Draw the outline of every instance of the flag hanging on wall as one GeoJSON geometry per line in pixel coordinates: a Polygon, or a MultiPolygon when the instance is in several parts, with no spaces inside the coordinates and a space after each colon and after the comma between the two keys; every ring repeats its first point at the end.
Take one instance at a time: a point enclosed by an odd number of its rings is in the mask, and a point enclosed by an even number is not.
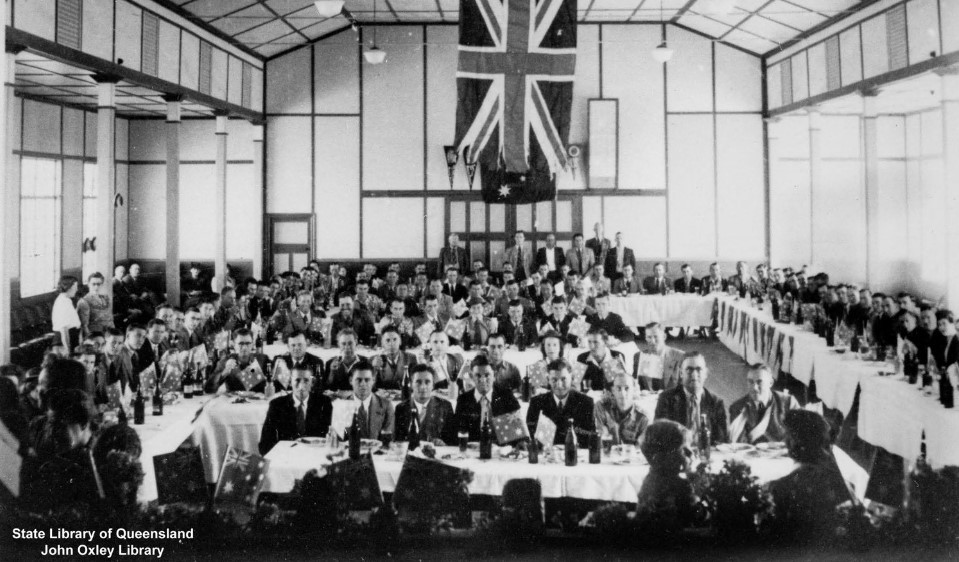
{"type": "Polygon", "coordinates": [[[460,0],[457,121],[455,144],[467,163],[479,162],[484,200],[491,203],[527,203],[554,199],[555,193],[555,175],[565,167],[575,65],[577,0],[460,0]]]}

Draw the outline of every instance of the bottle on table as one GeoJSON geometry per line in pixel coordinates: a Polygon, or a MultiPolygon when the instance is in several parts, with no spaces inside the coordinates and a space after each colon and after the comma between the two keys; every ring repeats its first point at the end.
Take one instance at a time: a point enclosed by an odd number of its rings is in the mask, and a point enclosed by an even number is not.
{"type": "Polygon", "coordinates": [[[527,448],[528,456],[528,460],[529,464],[538,464],[539,454],[539,444],[535,438],[531,438],[528,444],[527,448]]]}
{"type": "Polygon", "coordinates": [[[933,376],[936,374],[937,370],[936,365],[931,353],[929,353],[927,361],[927,366],[921,378],[921,387],[924,388],[932,385],[933,376]]]}
{"type": "Polygon", "coordinates": [[[602,444],[600,434],[594,431],[589,436],[589,464],[600,464],[602,453],[602,444]]]}
{"type": "Polygon", "coordinates": [[[133,401],[134,417],[134,425],[141,425],[145,423],[145,402],[140,388],[139,387],[133,401]]]}
{"type": "Polygon", "coordinates": [[[409,367],[406,365],[404,365],[404,373],[401,381],[402,401],[406,402],[410,401],[412,394],[412,390],[409,372],[409,367]]]}
{"type": "Polygon", "coordinates": [[[163,414],[163,407],[164,405],[159,383],[154,385],[154,391],[152,399],[152,415],[159,416],[163,414]]]}
{"type": "Polygon", "coordinates": [[[945,408],[950,409],[954,407],[954,388],[950,379],[947,368],[941,371],[939,379],[939,399],[941,403],[945,408]]]}
{"type": "Polygon", "coordinates": [[[521,398],[523,402],[529,402],[531,397],[531,386],[528,371],[523,378],[521,385],[521,398]]]}
{"type": "Polygon", "coordinates": [[[568,418],[567,431],[564,448],[565,450],[565,462],[566,466],[576,466],[578,462],[578,445],[573,418],[568,418]]]}
{"type": "Polygon", "coordinates": [[[414,406],[411,410],[411,417],[409,429],[408,443],[408,451],[412,451],[416,449],[420,446],[420,440],[418,422],[418,415],[414,406]]]}
{"type": "Polygon", "coordinates": [[[489,419],[485,419],[481,428],[479,448],[479,458],[482,460],[488,460],[492,458],[492,432],[490,426],[489,419]]]}
{"type": "Polygon", "coordinates": [[[360,458],[361,446],[359,412],[357,411],[354,415],[349,437],[348,450],[349,458],[352,460],[356,460],[360,458]]]}
{"type": "Polygon", "coordinates": [[[701,459],[708,464],[711,458],[711,432],[706,414],[700,414],[700,423],[698,441],[701,459]]]}
{"type": "Polygon", "coordinates": [[[181,381],[183,397],[188,399],[193,397],[193,390],[194,386],[193,381],[193,374],[195,367],[192,365],[188,365],[181,381]]]}
{"type": "Polygon", "coordinates": [[[118,408],[117,417],[118,423],[122,425],[128,425],[129,422],[126,410],[122,405],[118,408]]]}
{"type": "Polygon", "coordinates": [[[780,316],[780,306],[779,299],[775,297],[770,298],[771,304],[771,309],[772,315],[774,320],[779,320],[780,316]]]}

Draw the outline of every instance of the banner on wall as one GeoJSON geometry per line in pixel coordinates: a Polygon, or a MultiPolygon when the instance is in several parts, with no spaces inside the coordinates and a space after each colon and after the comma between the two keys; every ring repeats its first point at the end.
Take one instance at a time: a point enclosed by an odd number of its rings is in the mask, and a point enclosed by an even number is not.
{"type": "Polygon", "coordinates": [[[479,163],[484,201],[492,203],[527,203],[550,200],[555,197],[555,175],[567,166],[566,146],[568,139],[575,67],[577,0],[460,0],[460,34],[457,76],[457,117],[455,146],[463,153],[466,164],[479,163]]]}

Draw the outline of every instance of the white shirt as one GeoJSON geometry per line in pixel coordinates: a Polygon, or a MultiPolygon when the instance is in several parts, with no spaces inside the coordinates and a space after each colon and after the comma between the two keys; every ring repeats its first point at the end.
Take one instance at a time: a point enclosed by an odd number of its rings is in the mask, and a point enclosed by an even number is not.
{"type": "Polygon", "coordinates": [[[563,398],[562,399],[558,398],[555,394],[551,394],[558,408],[565,405],[565,403],[567,403],[569,399],[569,394],[568,394],[563,398]]]}
{"type": "Polygon", "coordinates": [[[354,400],[356,403],[356,410],[359,411],[361,405],[365,410],[368,416],[370,412],[370,406],[373,395],[372,393],[363,400],[361,400],[354,396],[354,400]]]}
{"type": "Polygon", "coordinates": [[[59,331],[65,328],[81,328],[81,323],[78,314],[70,298],[64,293],[60,293],[55,300],[52,310],[52,318],[51,316],[52,327],[54,331],[59,331]]]}
{"type": "Polygon", "coordinates": [[[302,404],[304,411],[307,411],[308,407],[309,396],[301,401],[294,394],[293,396],[294,406],[296,410],[299,410],[302,404]]]}
{"type": "Polygon", "coordinates": [[[429,403],[428,399],[426,403],[421,404],[414,399],[413,401],[414,407],[416,411],[418,419],[421,420],[425,414],[427,408],[429,403]]]}
{"type": "Polygon", "coordinates": [[[556,271],[555,258],[555,253],[554,248],[546,248],[546,261],[549,271],[556,271]]]}
{"type": "Polygon", "coordinates": [[[483,412],[482,408],[483,404],[482,400],[485,396],[486,400],[487,398],[489,411],[488,414],[489,418],[492,418],[492,413],[491,413],[493,397],[493,393],[492,389],[485,394],[481,394],[476,388],[474,391],[474,395],[477,402],[481,407],[481,419],[486,419],[482,416],[483,412]]]}

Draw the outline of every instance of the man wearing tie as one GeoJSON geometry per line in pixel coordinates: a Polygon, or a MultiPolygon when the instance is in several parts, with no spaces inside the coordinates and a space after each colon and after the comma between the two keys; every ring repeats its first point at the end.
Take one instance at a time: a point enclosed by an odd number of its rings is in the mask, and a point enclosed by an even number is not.
{"type": "Polygon", "coordinates": [[[522,231],[517,231],[514,235],[514,239],[515,245],[509,248],[505,251],[504,258],[505,262],[511,265],[516,280],[522,281],[529,277],[531,273],[531,263],[530,254],[525,247],[525,233],[522,231]]]}
{"type": "Polygon", "coordinates": [[[556,239],[555,234],[551,233],[546,236],[546,246],[538,249],[536,256],[536,267],[547,266],[548,277],[555,285],[561,278],[560,270],[566,262],[566,257],[562,249],[556,246],[556,239]]]}
{"type": "Polygon", "coordinates": [[[453,303],[469,298],[469,290],[460,283],[458,277],[460,271],[453,267],[449,267],[446,271],[446,282],[443,284],[442,293],[449,296],[452,300],[453,303]]]}
{"type": "Polygon", "coordinates": [[[570,418],[577,433],[579,447],[587,447],[590,441],[585,437],[595,430],[594,403],[592,398],[572,389],[571,365],[563,358],[552,361],[547,367],[551,389],[550,393],[540,394],[531,399],[526,418],[527,425],[534,435],[541,413],[554,422],[557,428],[553,444],[564,444],[569,427],[570,418]]]}
{"type": "Polygon", "coordinates": [[[480,431],[484,421],[488,421],[492,430],[492,418],[508,413],[520,411],[520,405],[510,390],[494,385],[494,373],[488,358],[484,355],[477,355],[473,360],[470,366],[471,377],[475,384],[475,388],[470,392],[465,392],[458,396],[455,415],[458,429],[469,433],[469,441],[478,441],[480,437],[480,431]]]}
{"type": "Polygon", "coordinates": [[[581,233],[577,233],[574,237],[573,242],[573,246],[567,253],[566,258],[566,262],[569,266],[571,272],[583,276],[592,268],[595,262],[595,256],[594,252],[586,247],[584,242],[584,238],[581,233]]]}
{"type": "Polygon", "coordinates": [[[705,389],[705,382],[708,377],[708,369],[703,355],[698,351],[686,353],[681,368],[682,384],[661,393],[657,403],[655,414],[656,419],[668,419],[684,425],[695,435],[700,431],[701,415],[705,415],[711,431],[712,443],[729,443],[727,418],[725,406],[722,400],[705,389]]]}
{"type": "Polygon", "coordinates": [[[416,319],[416,330],[418,331],[424,324],[429,323],[432,327],[432,331],[443,330],[449,318],[440,314],[438,298],[434,295],[427,295],[423,302],[423,314],[416,319]]]}
{"type": "Polygon", "coordinates": [[[330,399],[320,393],[312,393],[313,375],[309,370],[297,368],[291,374],[292,393],[277,397],[270,402],[266,418],[262,428],[259,449],[261,455],[268,453],[279,441],[296,439],[300,437],[309,436],[321,437],[326,435],[330,426],[333,408],[330,399]]]}
{"type": "Polygon", "coordinates": [[[621,277],[617,279],[613,282],[613,287],[612,292],[617,295],[628,294],[637,294],[641,292],[642,288],[642,281],[634,273],[633,265],[627,264],[622,267],[621,277]]]}
{"type": "Polygon", "coordinates": [[[374,378],[373,366],[364,359],[356,362],[350,369],[349,373],[353,399],[356,406],[356,414],[358,418],[361,438],[368,439],[379,439],[382,433],[392,434],[394,429],[394,407],[390,399],[373,394],[374,378]]]}
{"type": "Polygon", "coordinates": [[[621,232],[615,233],[615,246],[609,250],[606,257],[605,264],[605,269],[608,277],[614,281],[620,278],[624,275],[624,270],[627,265],[635,269],[635,259],[633,250],[625,246],[623,242],[623,237],[621,232]]]}
{"type": "Polygon", "coordinates": [[[449,236],[449,247],[443,248],[440,253],[438,261],[439,263],[437,273],[437,278],[442,278],[449,267],[455,267],[465,275],[469,272],[467,251],[459,246],[459,238],[457,233],[451,233],[449,236]]]}
{"type": "Polygon", "coordinates": [[[594,253],[594,260],[596,264],[605,264],[611,245],[609,239],[604,238],[604,228],[602,224],[598,222],[594,224],[594,231],[595,237],[586,243],[586,247],[594,253]]]}
{"type": "Polygon", "coordinates": [[[410,375],[412,390],[411,400],[396,405],[395,414],[396,424],[394,437],[396,441],[408,441],[412,416],[416,414],[419,439],[423,441],[431,442],[439,446],[455,443],[457,432],[452,404],[447,400],[433,396],[434,374],[432,367],[424,364],[417,364],[412,367],[410,375]]]}
{"type": "Polygon", "coordinates": [[[665,277],[665,267],[663,263],[656,263],[654,267],[654,275],[646,278],[643,283],[644,291],[649,294],[664,294],[672,290],[672,281],[665,277]]]}

